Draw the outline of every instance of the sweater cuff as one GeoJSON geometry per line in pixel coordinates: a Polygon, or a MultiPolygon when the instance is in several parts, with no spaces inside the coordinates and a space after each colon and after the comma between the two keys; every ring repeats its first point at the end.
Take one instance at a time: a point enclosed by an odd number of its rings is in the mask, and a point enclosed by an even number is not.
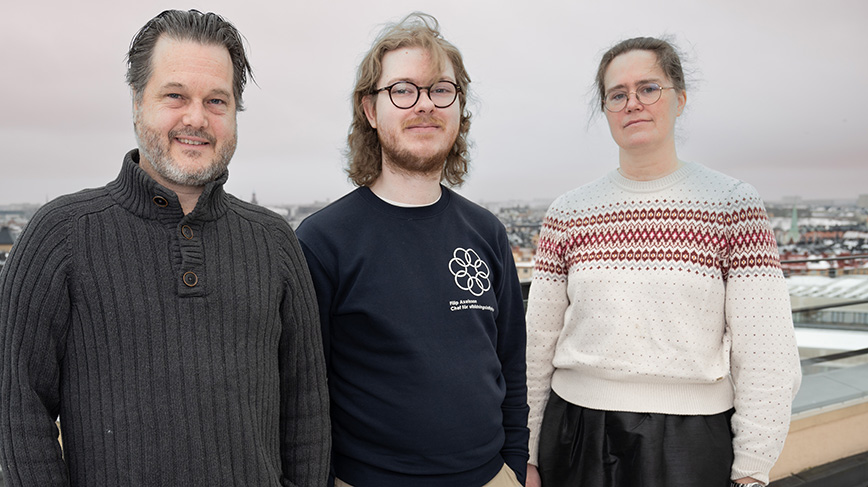
{"type": "Polygon", "coordinates": [[[539,436],[538,429],[531,429],[530,433],[529,442],[529,456],[528,463],[538,466],[539,440],[539,436]]]}
{"type": "Polygon", "coordinates": [[[526,458],[522,455],[502,455],[506,464],[515,474],[521,485],[525,485],[526,480],[527,462],[526,458]]]}
{"type": "Polygon", "coordinates": [[[736,451],[731,473],[731,479],[737,479],[745,477],[751,477],[765,484],[769,484],[769,473],[774,463],[767,460],[768,459],[751,456],[743,452],[736,451]]]}

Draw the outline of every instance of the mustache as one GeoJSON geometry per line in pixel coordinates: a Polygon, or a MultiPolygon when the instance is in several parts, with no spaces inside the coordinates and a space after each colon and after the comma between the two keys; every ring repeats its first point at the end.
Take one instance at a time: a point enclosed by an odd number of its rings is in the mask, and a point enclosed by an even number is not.
{"type": "Polygon", "coordinates": [[[169,139],[172,139],[183,136],[201,138],[207,140],[209,144],[216,145],[216,138],[212,135],[206,132],[200,130],[190,129],[184,129],[180,130],[173,130],[169,131],[168,135],[169,139]]]}
{"type": "Polygon", "coordinates": [[[441,128],[445,125],[443,121],[437,117],[431,116],[425,116],[423,117],[417,117],[410,119],[406,121],[402,124],[402,128],[420,125],[434,125],[441,128]]]}

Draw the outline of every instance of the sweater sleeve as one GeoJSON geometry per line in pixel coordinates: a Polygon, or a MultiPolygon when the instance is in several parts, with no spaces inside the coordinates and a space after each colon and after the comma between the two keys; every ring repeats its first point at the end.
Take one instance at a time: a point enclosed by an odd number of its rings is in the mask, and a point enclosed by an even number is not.
{"type": "Polygon", "coordinates": [[[749,476],[765,483],[769,482],[769,472],[780,454],[789,428],[792,401],[800,385],[801,371],[794,333],[788,289],[780,267],[779,255],[763,204],[754,188],[742,182],[732,191],[725,214],[726,242],[723,261],[726,284],[725,310],[728,336],[731,340],[731,373],[735,390],[735,413],[732,419],[734,459],[731,475],[733,479],[749,476]]]}
{"type": "Polygon", "coordinates": [[[68,486],[67,471],[63,460],[55,423],[60,407],[60,374],[71,307],[69,284],[70,259],[68,241],[70,218],[61,211],[53,207],[37,214],[21,235],[0,275],[0,456],[7,486],[68,486]]]}
{"type": "Polygon", "coordinates": [[[281,313],[283,328],[280,344],[281,402],[282,453],[284,481],[285,486],[311,487],[325,485],[330,467],[331,440],[328,396],[325,365],[323,357],[316,298],[305,260],[295,236],[290,232],[286,239],[291,243],[288,250],[288,262],[290,273],[281,313]]]}
{"type": "Polygon", "coordinates": [[[314,251],[308,246],[304,240],[300,241],[305,256],[314,286],[319,312],[320,328],[326,365],[328,366],[330,357],[330,346],[329,342],[331,315],[331,309],[333,301],[334,292],[334,285],[332,280],[314,251]]]}
{"type": "Polygon", "coordinates": [[[497,351],[506,385],[506,394],[502,406],[503,424],[505,439],[501,454],[507,464],[516,474],[519,481],[524,485],[528,458],[528,437],[527,420],[528,414],[526,376],[526,333],[523,298],[510,247],[505,234],[502,238],[503,254],[503,274],[498,295],[498,313],[496,320],[498,330],[497,351]]]}
{"type": "Polygon", "coordinates": [[[545,408],[551,389],[551,382],[554,369],[553,360],[558,338],[564,325],[564,318],[569,302],[567,294],[567,280],[568,264],[566,260],[565,233],[566,217],[557,211],[555,202],[548,211],[542,226],[535,261],[533,281],[531,286],[526,317],[527,323],[527,376],[529,413],[528,426],[530,431],[529,448],[530,456],[529,463],[537,465],[539,433],[545,408]]]}

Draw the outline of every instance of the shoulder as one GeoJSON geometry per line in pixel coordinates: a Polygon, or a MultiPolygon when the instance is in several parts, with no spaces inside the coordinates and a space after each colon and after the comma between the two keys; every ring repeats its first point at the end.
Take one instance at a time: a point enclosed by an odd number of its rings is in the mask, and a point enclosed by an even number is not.
{"type": "Polygon", "coordinates": [[[115,204],[103,186],[99,188],[87,189],[74,193],[58,197],[39,208],[29,222],[25,230],[32,231],[38,227],[46,227],[53,228],[73,224],[79,219],[90,214],[101,212],[115,204]]]}
{"type": "Polygon", "coordinates": [[[746,205],[750,206],[763,205],[762,199],[759,193],[754,186],[746,182],[738,181],[738,184],[734,184],[728,195],[728,202],[735,207],[742,207],[746,205]]]}
{"type": "Polygon", "coordinates": [[[694,172],[695,184],[699,184],[704,198],[703,204],[711,204],[712,209],[716,209],[720,213],[718,221],[727,225],[750,220],[766,220],[764,203],[755,187],[741,180],[724,174],[695,163],[696,168],[694,172]]]}
{"type": "Polygon", "coordinates": [[[232,195],[228,195],[231,210],[241,219],[255,225],[259,225],[275,238],[278,240],[278,244],[283,245],[287,244],[294,245],[297,240],[294,232],[286,219],[273,211],[261,206],[244,201],[232,195]]]}
{"type": "Polygon", "coordinates": [[[497,233],[505,233],[505,228],[503,224],[491,211],[448,188],[444,188],[450,198],[450,210],[458,214],[459,217],[475,227],[497,233]]]}
{"type": "Polygon", "coordinates": [[[363,202],[360,193],[360,189],[356,189],[308,216],[300,223],[296,231],[299,236],[303,241],[329,235],[341,230],[350,230],[356,224],[363,222],[368,207],[363,202]]]}
{"type": "Polygon", "coordinates": [[[472,201],[449,188],[443,188],[451,200],[450,204],[453,205],[455,210],[472,217],[492,221],[497,221],[497,217],[489,210],[479,204],[472,201]]]}
{"type": "Polygon", "coordinates": [[[616,188],[608,176],[604,176],[564,193],[557,197],[549,207],[546,214],[547,218],[554,218],[556,219],[572,217],[602,204],[613,198],[616,188]]]}
{"type": "MultiPolygon", "coordinates": [[[[301,273],[306,274],[307,270],[299,240],[289,223],[284,217],[271,210],[239,199],[229,194],[230,202],[230,210],[239,219],[229,225],[236,225],[242,221],[246,229],[248,224],[257,230],[255,235],[263,237],[256,239],[252,252],[256,252],[262,262],[268,262],[276,268],[282,276],[292,282],[299,282],[301,273]]],[[[222,238],[238,238],[227,235],[222,238]]]]}
{"type": "Polygon", "coordinates": [[[113,205],[113,201],[107,194],[104,188],[97,188],[84,190],[71,194],[59,197],[40,207],[29,221],[13,247],[12,253],[18,258],[27,261],[38,259],[47,260],[52,255],[63,260],[70,258],[72,245],[71,240],[75,225],[87,215],[99,212],[113,205]]]}
{"type": "Polygon", "coordinates": [[[747,207],[764,207],[762,199],[756,188],[752,185],[744,181],[705,167],[697,165],[700,169],[699,174],[704,174],[707,181],[719,188],[720,188],[724,202],[728,209],[739,209],[747,207]]]}
{"type": "Polygon", "coordinates": [[[228,193],[230,208],[241,218],[255,223],[259,223],[265,225],[289,226],[285,218],[270,209],[251,203],[242,200],[228,193]]]}
{"type": "Polygon", "coordinates": [[[718,171],[697,163],[692,163],[694,167],[691,177],[692,184],[713,195],[719,195],[720,199],[730,200],[735,199],[739,199],[744,197],[759,198],[759,194],[755,188],[749,184],[737,178],[722,173],[718,171]]]}

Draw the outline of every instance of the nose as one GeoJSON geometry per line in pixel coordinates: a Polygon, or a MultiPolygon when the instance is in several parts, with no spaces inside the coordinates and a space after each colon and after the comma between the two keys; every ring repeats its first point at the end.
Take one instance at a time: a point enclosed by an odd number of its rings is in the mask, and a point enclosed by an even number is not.
{"type": "Polygon", "coordinates": [[[627,97],[626,111],[631,112],[637,110],[641,110],[644,106],[638,99],[638,94],[635,92],[628,92],[627,97]]]}
{"type": "Polygon", "coordinates": [[[430,97],[430,88],[420,88],[419,99],[414,107],[417,112],[431,112],[435,107],[430,97]],[[423,94],[421,90],[424,90],[424,96],[423,94]]]}
{"type": "Polygon", "coordinates": [[[182,121],[187,126],[198,128],[203,128],[207,127],[208,123],[207,115],[205,106],[201,103],[190,103],[187,108],[182,121]]]}

